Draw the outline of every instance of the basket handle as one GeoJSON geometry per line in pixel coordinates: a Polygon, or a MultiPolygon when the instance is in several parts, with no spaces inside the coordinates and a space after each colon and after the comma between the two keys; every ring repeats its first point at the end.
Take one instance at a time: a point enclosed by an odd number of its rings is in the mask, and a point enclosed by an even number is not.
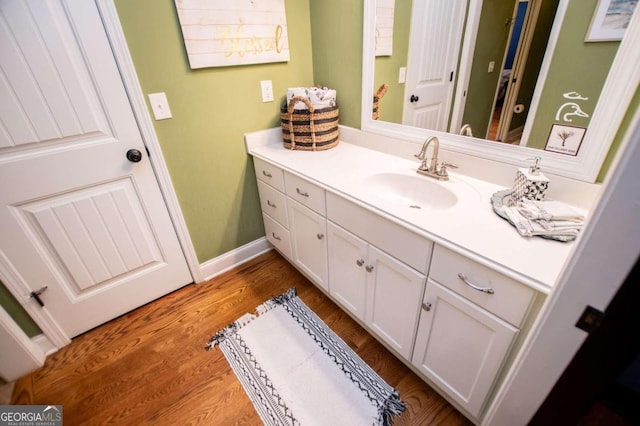
{"type": "Polygon", "coordinates": [[[309,111],[310,115],[310,129],[312,141],[312,150],[315,151],[316,149],[315,124],[314,126],[314,107],[309,99],[305,97],[299,96],[295,96],[291,98],[288,106],[289,122],[289,128],[291,140],[291,150],[295,149],[295,136],[293,123],[294,121],[293,119],[294,107],[297,102],[303,102],[307,107],[309,111]]]}
{"type": "Polygon", "coordinates": [[[312,113],[314,112],[314,107],[310,100],[308,98],[301,96],[295,96],[291,98],[291,99],[288,106],[288,113],[291,114],[293,113],[295,104],[299,102],[303,102],[307,107],[311,114],[312,113]]]}

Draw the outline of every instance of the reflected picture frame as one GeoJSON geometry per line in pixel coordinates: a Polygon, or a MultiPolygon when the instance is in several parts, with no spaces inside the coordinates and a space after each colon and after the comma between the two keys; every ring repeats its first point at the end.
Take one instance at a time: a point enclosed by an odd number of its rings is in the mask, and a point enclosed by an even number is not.
{"type": "Polygon", "coordinates": [[[587,42],[617,41],[621,41],[629,22],[639,0],[598,0],[585,40],[587,42]]]}

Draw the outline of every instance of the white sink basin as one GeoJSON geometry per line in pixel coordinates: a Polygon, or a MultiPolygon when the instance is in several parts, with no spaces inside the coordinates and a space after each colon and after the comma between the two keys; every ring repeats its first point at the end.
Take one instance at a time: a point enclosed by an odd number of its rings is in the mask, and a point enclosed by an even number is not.
{"type": "Polygon", "coordinates": [[[416,174],[414,175],[390,172],[383,172],[370,175],[364,178],[362,182],[364,189],[367,194],[380,200],[381,201],[416,209],[431,209],[440,210],[449,208],[455,205],[458,201],[457,195],[451,190],[445,187],[450,182],[439,182],[428,177],[416,174]]]}

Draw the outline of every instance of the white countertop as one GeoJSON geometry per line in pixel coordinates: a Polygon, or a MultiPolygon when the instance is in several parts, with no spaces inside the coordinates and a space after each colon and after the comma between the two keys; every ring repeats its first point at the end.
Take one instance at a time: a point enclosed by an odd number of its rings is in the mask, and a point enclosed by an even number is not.
{"type": "Polygon", "coordinates": [[[334,148],[324,151],[292,151],[284,148],[279,138],[266,137],[265,133],[258,132],[245,136],[249,154],[275,164],[287,171],[311,180],[328,191],[332,191],[425,237],[545,293],[553,287],[574,244],[548,240],[537,237],[527,238],[520,236],[514,227],[494,213],[490,201],[493,193],[507,188],[449,171],[450,181],[440,182],[427,176],[419,176],[434,184],[450,188],[458,195],[458,203],[446,209],[415,209],[404,205],[390,203],[375,196],[363,181],[369,175],[381,172],[391,172],[418,176],[415,172],[419,163],[344,142],[334,148]]]}

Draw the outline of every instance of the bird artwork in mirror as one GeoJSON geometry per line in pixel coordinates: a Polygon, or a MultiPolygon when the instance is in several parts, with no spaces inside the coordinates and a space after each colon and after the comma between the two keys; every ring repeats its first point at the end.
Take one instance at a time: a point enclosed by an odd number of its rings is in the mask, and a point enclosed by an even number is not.
{"type": "MultiPolygon", "coordinates": [[[[636,89],[616,87],[610,76],[628,73],[634,59],[632,39],[623,50],[620,41],[593,43],[585,41],[598,0],[571,1],[567,0],[394,0],[393,55],[376,57],[367,46],[368,19],[375,21],[375,0],[365,0],[363,67],[363,106],[362,129],[411,139],[446,133],[444,145],[454,149],[514,163],[537,154],[526,154],[529,149],[540,151],[553,172],[589,181],[594,180],[606,151],[587,146],[591,132],[603,136],[603,129],[588,131],[609,113],[619,121],[636,89]],[[384,99],[379,102],[379,117],[376,123],[364,114],[366,102],[370,93],[385,83],[389,84],[384,99]],[[575,127],[572,142],[580,148],[563,152],[557,148],[555,126],[575,127]],[[602,90],[625,91],[623,107],[601,106],[602,90]],[[604,110],[597,119],[594,114],[597,109],[604,110]],[[570,160],[559,158],[564,155],[575,157],[570,160]]],[[[634,19],[628,31],[637,32],[634,19]]]]}

